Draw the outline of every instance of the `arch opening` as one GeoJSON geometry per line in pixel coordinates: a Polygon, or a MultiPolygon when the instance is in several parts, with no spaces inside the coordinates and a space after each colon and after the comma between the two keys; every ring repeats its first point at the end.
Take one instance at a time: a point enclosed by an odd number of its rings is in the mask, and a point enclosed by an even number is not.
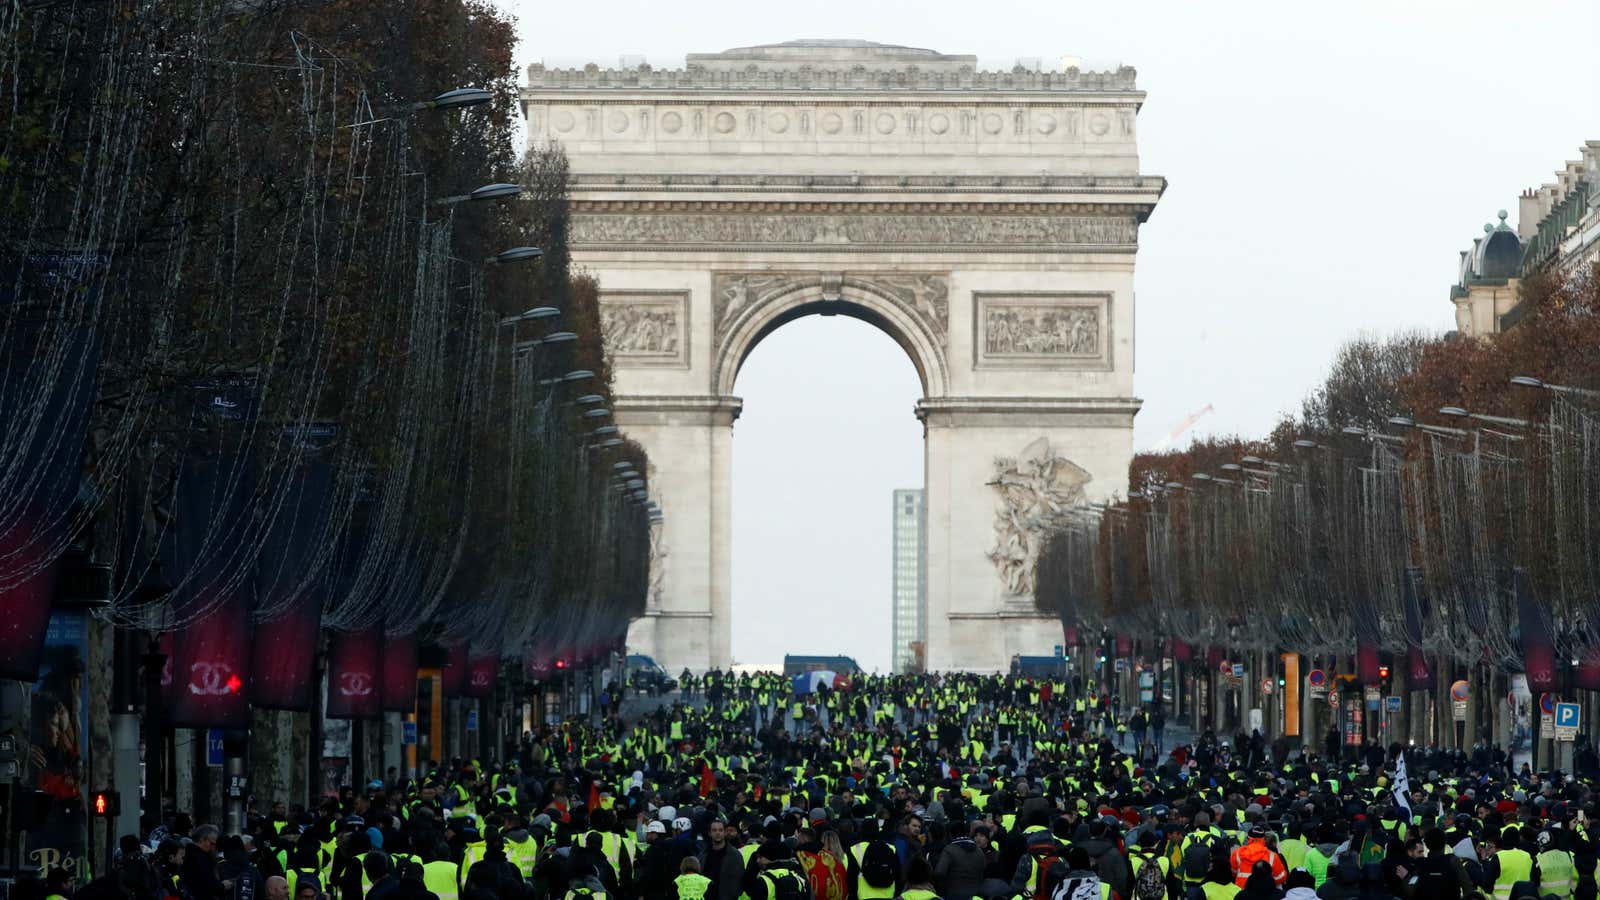
{"type": "Polygon", "coordinates": [[[737,311],[727,331],[717,337],[713,381],[720,395],[732,396],[738,375],[756,346],[790,322],[813,316],[852,318],[867,323],[890,338],[902,350],[918,375],[923,397],[940,397],[947,393],[948,371],[941,337],[930,328],[927,321],[888,296],[860,285],[846,284],[831,291],[818,288],[815,284],[797,283],[787,289],[771,293],[759,303],[737,311]]]}
{"type": "Polygon", "coordinates": [[[892,635],[894,525],[891,516],[896,489],[921,489],[925,485],[923,432],[912,410],[927,380],[892,329],[870,319],[871,311],[812,302],[769,318],[743,349],[736,390],[745,402],[732,441],[732,649],[735,662],[781,665],[784,652],[853,656],[865,670],[890,671],[897,637],[892,635]]]}

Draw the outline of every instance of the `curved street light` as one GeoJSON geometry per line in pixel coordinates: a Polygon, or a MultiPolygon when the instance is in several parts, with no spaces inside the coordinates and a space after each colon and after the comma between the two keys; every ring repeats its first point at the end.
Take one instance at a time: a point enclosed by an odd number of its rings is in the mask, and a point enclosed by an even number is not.
{"type": "Polygon", "coordinates": [[[488,258],[485,263],[492,264],[504,264],[518,262],[539,260],[542,256],[544,251],[540,248],[531,246],[520,246],[508,249],[488,258]]]}
{"type": "Polygon", "coordinates": [[[459,109],[486,104],[492,101],[493,93],[483,88],[467,87],[454,89],[440,94],[429,100],[420,101],[412,105],[414,110],[437,109],[459,109]]]}
{"type": "Polygon", "coordinates": [[[1511,385],[1546,389],[1553,392],[1569,394],[1591,398],[1600,398],[1600,391],[1562,385],[1554,385],[1532,376],[1512,376],[1510,380],[1511,385]]]}

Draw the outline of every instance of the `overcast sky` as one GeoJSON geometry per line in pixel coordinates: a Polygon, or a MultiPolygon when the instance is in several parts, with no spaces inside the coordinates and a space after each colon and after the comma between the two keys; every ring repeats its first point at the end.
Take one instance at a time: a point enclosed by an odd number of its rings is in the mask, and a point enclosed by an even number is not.
{"type": "MultiPolygon", "coordinates": [[[[1262,434],[1318,380],[1339,343],[1354,332],[1453,327],[1447,294],[1461,251],[1501,207],[1515,217],[1519,191],[1546,182],[1586,139],[1600,139],[1600,3],[1552,2],[1149,2],[808,0],[804,3],[676,2],[540,3],[500,0],[519,20],[521,63],[616,65],[619,55],[643,55],[653,66],[680,66],[684,54],[802,38],[854,38],[976,54],[987,68],[1008,68],[1018,56],[1134,65],[1147,96],[1139,128],[1143,172],[1168,177],[1171,186],[1140,236],[1136,317],[1137,449],[1147,448],[1206,403],[1216,409],[1184,437],[1216,433],[1262,434]]],[[[889,666],[890,491],[922,482],[921,432],[911,412],[920,388],[905,354],[885,336],[854,320],[810,318],[786,326],[755,350],[737,385],[746,410],[735,431],[735,657],[744,662],[777,662],[785,651],[851,652],[868,668],[889,666]]]]}

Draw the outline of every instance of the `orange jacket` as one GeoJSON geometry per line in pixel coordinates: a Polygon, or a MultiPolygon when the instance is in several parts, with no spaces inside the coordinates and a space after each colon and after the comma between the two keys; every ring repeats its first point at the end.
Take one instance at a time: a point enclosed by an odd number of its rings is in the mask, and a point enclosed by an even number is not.
{"type": "Polygon", "coordinates": [[[1232,851],[1230,862],[1236,877],[1236,886],[1244,888],[1256,862],[1269,861],[1275,885],[1280,887],[1287,881],[1287,869],[1282,856],[1269,848],[1264,838],[1252,838],[1243,846],[1232,851]]]}

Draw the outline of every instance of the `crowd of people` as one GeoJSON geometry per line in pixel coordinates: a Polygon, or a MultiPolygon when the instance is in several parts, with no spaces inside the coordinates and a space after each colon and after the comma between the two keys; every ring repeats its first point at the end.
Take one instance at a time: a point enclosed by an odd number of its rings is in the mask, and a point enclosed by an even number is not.
{"type": "Polygon", "coordinates": [[[1471,753],[1424,747],[1369,747],[1363,752],[1250,738],[1220,741],[1208,731],[1168,746],[1160,708],[1121,710],[1089,685],[1008,676],[940,675],[873,677],[797,696],[788,678],[711,673],[682,683],[676,699],[634,719],[612,702],[602,720],[565,722],[521,737],[498,759],[458,759],[410,779],[392,777],[342,791],[308,810],[277,803],[251,816],[247,834],[227,834],[178,814],[143,836],[123,837],[115,872],[77,890],[63,873],[49,872],[40,893],[71,900],[537,900],[541,898],[615,898],[619,900],[1013,900],[1466,900],[1597,900],[1597,858],[1588,830],[1598,810],[1593,777],[1514,769],[1487,743],[1471,753]]]}

